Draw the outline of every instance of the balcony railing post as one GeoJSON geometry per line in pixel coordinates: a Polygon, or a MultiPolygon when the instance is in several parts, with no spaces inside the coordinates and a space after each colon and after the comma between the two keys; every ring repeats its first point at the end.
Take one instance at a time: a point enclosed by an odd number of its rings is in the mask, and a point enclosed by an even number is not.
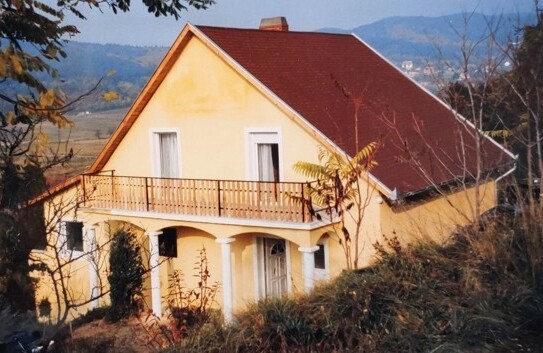
{"type": "Polygon", "coordinates": [[[217,180],[217,188],[218,206],[218,216],[221,217],[221,189],[220,180],[217,180]]]}
{"type": "Polygon", "coordinates": [[[114,205],[115,205],[115,196],[114,181],[114,177],[112,174],[110,177],[111,193],[112,197],[111,198],[111,204],[114,205]]]}
{"type": "Polygon", "coordinates": [[[84,173],[82,176],[82,180],[83,196],[83,202],[82,202],[85,207],[86,205],[86,184],[85,182],[86,176],[84,173]]]}
{"type": "Polygon", "coordinates": [[[298,184],[301,186],[301,193],[302,215],[302,222],[305,223],[305,205],[304,188],[304,184],[302,183],[298,184]]]}
{"type": "Polygon", "coordinates": [[[148,213],[149,209],[149,199],[148,182],[148,178],[146,177],[144,178],[145,182],[145,196],[146,210],[148,213]]]}

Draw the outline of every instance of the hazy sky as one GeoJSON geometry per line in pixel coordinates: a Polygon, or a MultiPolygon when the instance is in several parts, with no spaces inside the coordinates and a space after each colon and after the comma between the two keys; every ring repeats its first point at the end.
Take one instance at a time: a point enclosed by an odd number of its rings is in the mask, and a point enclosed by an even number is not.
{"type": "Polygon", "coordinates": [[[75,24],[81,33],[72,39],[85,42],[170,46],[186,22],[204,25],[249,28],[257,28],[262,17],[286,16],[291,30],[310,31],[326,27],[349,29],[390,16],[439,16],[449,14],[474,11],[489,14],[496,14],[512,12],[528,12],[534,9],[534,0],[216,0],[216,4],[204,11],[191,9],[183,14],[180,20],[176,21],[172,18],[155,18],[153,14],[148,14],[139,0],[132,0],[133,6],[131,13],[113,15],[110,10],[104,8],[102,13],[96,10],[83,11],[88,18],[87,22],[69,17],[66,23],[75,24]]]}

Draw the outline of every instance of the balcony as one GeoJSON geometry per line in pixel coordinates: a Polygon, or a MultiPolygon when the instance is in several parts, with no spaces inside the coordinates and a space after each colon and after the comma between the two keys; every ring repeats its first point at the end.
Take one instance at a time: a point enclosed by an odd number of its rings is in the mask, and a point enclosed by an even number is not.
{"type": "Polygon", "coordinates": [[[305,204],[295,200],[292,196],[302,197],[304,192],[304,183],[244,181],[228,180],[184,179],[118,176],[99,174],[83,175],[84,206],[92,208],[184,215],[192,216],[233,218],[284,222],[311,223],[313,219],[305,204]]]}

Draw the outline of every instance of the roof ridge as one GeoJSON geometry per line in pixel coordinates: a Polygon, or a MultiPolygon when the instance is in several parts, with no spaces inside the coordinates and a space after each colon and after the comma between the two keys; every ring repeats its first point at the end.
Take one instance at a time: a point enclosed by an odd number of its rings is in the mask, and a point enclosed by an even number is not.
{"type": "Polygon", "coordinates": [[[352,36],[352,33],[333,33],[329,32],[309,31],[292,30],[284,31],[267,30],[263,30],[256,28],[238,28],[218,26],[199,25],[191,24],[195,27],[199,29],[212,29],[230,31],[246,31],[262,33],[271,33],[294,34],[320,35],[340,36],[347,37],[352,36]]]}

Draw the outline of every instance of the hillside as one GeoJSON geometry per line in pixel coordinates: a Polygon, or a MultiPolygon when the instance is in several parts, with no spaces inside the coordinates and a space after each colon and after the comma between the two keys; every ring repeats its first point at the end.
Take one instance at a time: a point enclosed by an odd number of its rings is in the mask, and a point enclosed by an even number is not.
{"type": "MultiPolygon", "coordinates": [[[[518,41],[515,37],[518,28],[525,24],[534,22],[535,18],[533,14],[524,13],[520,14],[505,14],[497,16],[487,16],[475,13],[470,15],[459,14],[437,17],[414,16],[410,17],[391,17],[369,24],[350,29],[325,28],[320,30],[332,33],[354,33],[398,66],[404,60],[424,60],[418,64],[424,64],[427,60],[436,61],[444,58],[450,60],[458,56],[461,43],[460,36],[467,34],[466,40],[473,42],[481,39],[488,35],[490,27],[495,29],[496,38],[499,43],[507,43],[511,40],[518,41]]],[[[486,52],[480,51],[477,55],[486,55],[486,52]]]]}
{"type": "MultiPolygon", "coordinates": [[[[355,33],[400,68],[403,61],[412,61],[413,65],[410,76],[431,88],[431,77],[423,72],[423,68],[430,62],[434,64],[441,59],[454,61],[459,53],[459,33],[470,33],[469,40],[476,40],[485,36],[489,24],[498,28],[497,37],[501,43],[507,43],[510,39],[508,34],[515,33],[519,23],[529,23],[535,16],[528,14],[505,14],[499,17],[488,17],[478,14],[472,14],[469,19],[469,23],[465,26],[465,16],[461,14],[438,17],[392,17],[351,29],[324,28],[318,30],[333,33],[355,33]],[[441,54],[437,56],[438,48],[441,54]]],[[[108,45],[73,42],[68,42],[65,48],[68,56],[64,61],[51,63],[59,70],[60,75],[53,84],[65,91],[72,99],[87,92],[103,77],[103,81],[95,93],[75,106],[75,111],[98,111],[119,108],[125,108],[130,105],[167,51],[167,47],[142,47],[107,44],[108,45]],[[102,98],[103,92],[116,91],[120,98],[107,102],[102,98]],[[112,71],[116,74],[108,76],[112,71]]],[[[478,52],[479,56],[485,56],[486,52],[478,52]]]]}
{"type": "Polygon", "coordinates": [[[107,44],[108,45],[74,42],[68,42],[65,47],[68,56],[64,61],[52,63],[54,67],[58,69],[60,76],[52,83],[60,88],[72,98],[82,95],[92,89],[100,79],[103,79],[96,93],[87,98],[76,106],[76,111],[99,111],[126,107],[130,105],[154,71],[167,51],[167,47],[141,47],[107,44]],[[103,92],[114,91],[118,93],[119,98],[111,101],[106,101],[102,98],[103,92]]]}

